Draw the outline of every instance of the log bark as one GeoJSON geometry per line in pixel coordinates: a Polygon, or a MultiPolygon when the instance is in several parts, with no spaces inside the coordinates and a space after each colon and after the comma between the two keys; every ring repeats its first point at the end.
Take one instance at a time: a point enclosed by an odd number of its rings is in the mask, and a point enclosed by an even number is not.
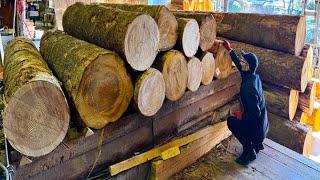
{"type": "Polygon", "coordinates": [[[56,75],[61,80],[69,95],[72,99],[82,119],[87,126],[97,129],[103,128],[106,124],[118,120],[126,110],[133,95],[133,87],[130,77],[127,72],[123,61],[118,55],[111,51],[104,49],[92,44],[79,40],[60,31],[49,31],[42,37],[40,50],[42,55],[56,75]]]}
{"type": "Polygon", "coordinates": [[[240,13],[212,13],[217,23],[217,31],[218,35],[226,38],[250,44],[265,48],[284,52],[299,56],[303,48],[305,40],[306,28],[306,21],[304,16],[273,15],[256,14],[240,13]],[[285,39],[285,41],[281,41],[281,39],[285,39]]]}
{"type": "Polygon", "coordinates": [[[184,52],[184,54],[188,57],[193,57],[197,52],[199,45],[200,41],[200,37],[199,26],[196,20],[192,19],[184,18],[179,18],[178,20],[177,18],[178,24],[178,34],[177,49],[178,49],[184,52]]]}
{"type": "Polygon", "coordinates": [[[3,116],[3,125],[4,131],[10,143],[16,150],[25,155],[30,156],[40,156],[48,154],[52,151],[63,141],[68,129],[70,116],[69,109],[66,99],[57,79],[53,75],[51,71],[32,42],[24,38],[16,38],[9,42],[6,48],[5,59],[4,83],[5,90],[4,94],[6,107],[3,116]]]}
{"type": "Polygon", "coordinates": [[[215,60],[212,53],[208,52],[206,52],[202,54],[201,59],[200,57],[203,72],[202,77],[202,84],[204,85],[208,85],[212,82],[215,72],[215,60]]]}
{"type": "Polygon", "coordinates": [[[156,20],[156,21],[158,25],[160,37],[159,50],[164,51],[169,50],[174,47],[177,41],[178,35],[178,24],[176,19],[174,15],[169,10],[169,9],[164,6],[158,5],[149,6],[147,5],[140,5],[118,4],[111,4],[103,3],[102,5],[104,6],[121,9],[121,10],[130,11],[141,12],[145,13],[149,15],[156,20]]]}
{"type": "Polygon", "coordinates": [[[157,113],[160,108],[161,108],[165,98],[165,82],[161,72],[156,69],[152,68],[150,68],[142,74],[140,75],[135,84],[134,93],[134,100],[136,105],[141,113],[146,116],[152,116],[157,113]]]}
{"type": "Polygon", "coordinates": [[[299,98],[298,108],[302,111],[308,114],[309,116],[312,115],[314,108],[315,96],[316,90],[315,83],[311,82],[309,82],[306,89],[304,93],[300,93],[299,98]]]}
{"type": "Polygon", "coordinates": [[[283,118],[271,113],[268,113],[269,122],[269,126],[270,128],[267,137],[276,142],[284,146],[297,152],[302,154],[303,153],[304,145],[307,134],[312,132],[310,128],[308,126],[292,121],[288,121],[288,119],[283,118]]]}
{"type": "Polygon", "coordinates": [[[188,81],[188,69],[187,62],[184,56],[181,52],[175,50],[171,50],[167,52],[160,58],[160,61],[158,67],[159,69],[162,73],[164,78],[165,84],[165,93],[167,98],[172,101],[175,101],[181,98],[184,94],[186,90],[188,81]]]}
{"type": "Polygon", "coordinates": [[[213,53],[213,55],[215,59],[215,72],[214,70],[215,75],[214,76],[218,79],[222,79],[227,77],[230,75],[232,67],[232,61],[230,55],[230,54],[225,48],[223,44],[223,41],[219,40],[215,40],[213,43],[213,45],[210,49],[209,52],[213,53]]]}
{"type": "Polygon", "coordinates": [[[295,56],[288,54],[272,50],[261,48],[251,45],[235,41],[229,40],[235,50],[239,52],[243,50],[255,53],[259,59],[259,63],[258,72],[262,80],[268,83],[274,84],[280,86],[282,86],[304,92],[306,88],[308,80],[308,71],[311,65],[304,58],[295,56]]]}
{"type": "Polygon", "coordinates": [[[211,48],[213,43],[216,38],[216,32],[217,24],[212,14],[208,13],[186,13],[182,11],[173,11],[173,14],[178,18],[190,18],[194,19],[198,22],[200,30],[200,43],[199,45],[202,51],[207,51],[211,48]]]}
{"type": "Polygon", "coordinates": [[[274,86],[272,85],[264,84],[263,86],[267,109],[270,112],[284,118],[288,119],[293,120],[294,117],[298,106],[299,95],[298,91],[281,87],[274,86]]]}
{"type": "Polygon", "coordinates": [[[194,57],[193,57],[191,58],[190,58],[187,65],[188,67],[188,82],[187,87],[190,91],[194,92],[197,91],[201,83],[202,77],[202,67],[201,62],[198,58],[194,57]]]}
{"type": "Polygon", "coordinates": [[[95,44],[101,47],[115,51],[120,55],[127,60],[128,64],[134,69],[139,71],[143,71],[151,66],[158,52],[159,40],[159,30],[156,22],[148,15],[137,12],[130,12],[106,7],[99,5],[85,5],[81,3],[75,3],[67,8],[63,17],[63,27],[65,32],[75,37],[95,44]]]}

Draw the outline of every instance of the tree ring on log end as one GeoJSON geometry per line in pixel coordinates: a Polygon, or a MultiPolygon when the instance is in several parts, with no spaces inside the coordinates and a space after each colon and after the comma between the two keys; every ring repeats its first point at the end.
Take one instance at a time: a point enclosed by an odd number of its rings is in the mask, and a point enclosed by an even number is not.
{"type": "Polygon", "coordinates": [[[156,69],[152,68],[151,68],[141,75],[137,82],[135,87],[134,98],[139,110],[143,115],[147,116],[151,116],[157,113],[160,108],[161,108],[165,98],[165,84],[164,79],[161,73],[161,72],[156,69]]]}
{"type": "Polygon", "coordinates": [[[173,48],[177,41],[178,37],[178,23],[174,15],[164,6],[162,6],[160,11],[159,14],[157,22],[159,28],[160,40],[160,45],[159,49],[162,51],[168,50],[172,48],[173,48]]]}
{"type": "Polygon", "coordinates": [[[199,87],[201,83],[202,77],[202,69],[201,62],[198,58],[194,57],[188,61],[188,84],[187,86],[190,91],[195,92],[199,87]]]}
{"type": "Polygon", "coordinates": [[[34,157],[45,155],[54,150],[63,140],[67,132],[69,125],[70,114],[69,113],[69,108],[64,95],[62,91],[59,87],[52,83],[40,80],[38,81],[32,81],[18,89],[12,96],[4,112],[3,119],[4,132],[6,135],[10,143],[16,150],[25,155],[30,156],[36,156],[34,157]]]}
{"type": "Polygon", "coordinates": [[[136,18],[133,21],[129,26],[125,38],[125,54],[127,61],[133,69],[140,71],[144,71],[150,67],[155,59],[158,52],[159,40],[159,32],[158,27],[154,19],[147,15],[141,15],[136,18]]]}
{"type": "Polygon", "coordinates": [[[103,128],[108,123],[118,120],[126,110],[133,95],[133,88],[131,80],[127,72],[123,62],[116,54],[107,54],[99,57],[87,66],[82,76],[75,103],[81,117],[87,126],[97,129],[103,128]]]}
{"type": "Polygon", "coordinates": [[[297,26],[295,42],[295,54],[296,56],[300,56],[300,54],[303,49],[305,43],[306,29],[306,20],[305,16],[301,16],[297,26]]]}
{"type": "Polygon", "coordinates": [[[196,20],[192,19],[189,19],[183,31],[182,40],[183,51],[187,57],[191,57],[195,55],[198,49],[200,41],[200,37],[199,26],[196,20]]]}
{"type": "Polygon", "coordinates": [[[208,51],[212,46],[216,37],[216,32],[217,24],[212,14],[208,14],[208,15],[204,17],[205,18],[201,21],[200,30],[200,47],[202,51],[208,51]]]}
{"type": "Polygon", "coordinates": [[[202,71],[203,71],[202,78],[202,84],[207,85],[209,85],[212,81],[214,76],[215,70],[215,60],[212,53],[206,52],[205,52],[202,57],[201,59],[202,71]]]}
{"type": "Polygon", "coordinates": [[[292,89],[290,90],[289,101],[289,119],[292,120],[293,120],[294,117],[296,113],[298,105],[299,99],[299,91],[292,89]]]}

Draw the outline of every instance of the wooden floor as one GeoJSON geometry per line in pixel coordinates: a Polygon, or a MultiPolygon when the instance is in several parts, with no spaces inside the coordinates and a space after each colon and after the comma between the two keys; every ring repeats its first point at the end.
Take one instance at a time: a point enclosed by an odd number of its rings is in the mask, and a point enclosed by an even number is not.
{"type": "Polygon", "coordinates": [[[292,180],[299,179],[320,179],[320,164],[308,159],[301,155],[270,140],[266,139],[264,143],[265,149],[259,153],[257,159],[249,164],[247,167],[240,166],[233,160],[238,156],[235,152],[231,153],[227,143],[223,143],[219,145],[209,153],[200,159],[194,164],[172,177],[172,179],[221,179],[225,180],[230,179],[260,179],[258,180],[267,179],[288,179],[292,180]]]}

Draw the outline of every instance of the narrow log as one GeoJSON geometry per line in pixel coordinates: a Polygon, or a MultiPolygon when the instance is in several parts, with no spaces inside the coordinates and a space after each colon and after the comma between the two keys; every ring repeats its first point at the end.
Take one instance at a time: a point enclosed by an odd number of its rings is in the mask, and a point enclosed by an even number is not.
{"type": "Polygon", "coordinates": [[[99,5],[85,5],[82,3],[75,3],[67,8],[63,17],[63,25],[64,31],[70,35],[97,45],[101,47],[115,51],[125,58],[132,68],[139,71],[143,71],[151,66],[158,52],[159,40],[159,32],[157,24],[153,19],[153,18],[148,15],[137,12],[130,12],[106,7],[99,5]]]}
{"type": "Polygon", "coordinates": [[[269,83],[279,85],[277,86],[282,86],[304,92],[306,88],[308,80],[308,71],[311,65],[304,58],[291,55],[272,50],[261,48],[251,45],[235,41],[229,40],[235,50],[240,52],[242,50],[252,52],[256,54],[259,59],[259,63],[258,72],[262,80],[269,83]]]}
{"type": "Polygon", "coordinates": [[[271,113],[268,113],[269,123],[269,128],[270,126],[269,132],[267,136],[272,140],[284,146],[297,152],[302,154],[303,153],[304,145],[307,134],[312,132],[310,128],[308,126],[292,121],[288,121],[288,119],[283,118],[271,113]]]}
{"type": "Polygon", "coordinates": [[[202,77],[202,67],[201,62],[198,58],[194,57],[193,57],[189,59],[188,64],[188,82],[187,87],[190,91],[194,92],[197,91],[201,83],[202,77]]]}
{"type": "Polygon", "coordinates": [[[313,66],[314,68],[313,61],[313,53],[314,55],[313,48],[309,45],[311,44],[305,44],[302,51],[300,56],[305,58],[308,63],[309,63],[309,67],[310,67],[308,71],[308,80],[310,81],[312,79],[313,75],[313,66]]]}
{"type": "Polygon", "coordinates": [[[204,52],[206,53],[203,53],[201,59],[200,57],[203,72],[202,77],[202,84],[205,85],[209,85],[212,81],[214,76],[215,70],[215,60],[212,53],[208,52],[204,52]]]}
{"type": "Polygon", "coordinates": [[[191,57],[195,55],[197,52],[199,45],[200,41],[200,37],[199,26],[196,20],[192,19],[184,18],[179,18],[178,20],[177,18],[178,24],[178,31],[179,31],[177,44],[177,48],[180,50],[182,50],[187,57],[191,57]]]}
{"type": "Polygon", "coordinates": [[[190,18],[194,19],[198,22],[200,30],[200,43],[199,45],[202,51],[207,51],[211,48],[213,43],[216,38],[216,32],[217,24],[212,14],[208,13],[185,13],[182,11],[173,11],[173,13],[176,17],[181,18],[190,18]]]}
{"type": "Polygon", "coordinates": [[[9,42],[6,48],[4,62],[4,82],[5,90],[4,94],[6,107],[3,116],[3,125],[4,131],[10,143],[16,150],[25,155],[30,156],[40,156],[48,154],[56,148],[63,140],[68,130],[70,116],[69,109],[66,99],[57,79],[53,75],[51,71],[32,42],[24,38],[16,38],[9,42]]]}
{"type": "Polygon", "coordinates": [[[215,72],[214,70],[215,75],[214,76],[218,79],[220,79],[228,77],[230,75],[232,67],[232,63],[233,63],[231,59],[230,54],[225,48],[223,45],[223,41],[219,40],[215,40],[213,44],[213,45],[209,51],[209,52],[213,53],[213,55],[215,59],[215,72]]]}
{"type": "Polygon", "coordinates": [[[311,82],[309,82],[306,89],[304,93],[300,93],[299,98],[298,108],[302,111],[307,113],[309,116],[312,115],[314,108],[315,97],[316,89],[315,83],[311,82]]]}
{"type": "Polygon", "coordinates": [[[161,72],[156,69],[152,68],[150,68],[142,74],[140,75],[135,84],[134,93],[134,100],[139,110],[143,115],[148,116],[152,116],[157,113],[160,108],[161,108],[165,98],[165,84],[164,79],[161,73],[161,72]]]}
{"type": "Polygon", "coordinates": [[[289,89],[268,84],[264,84],[263,86],[264,92],[267,108],[268,111],[281,117],[288,119],[293,120],[294,117],[298,106],[299,94],[299,92],[295,90],[291,89],[292,90],[289,89]]]}
{"type": "Polygon", "coordinates": [[[181,98],[184,94],[186,90],[188,81],[188,69],[187,62],[184,56],[181,52],[175,50],[171,50],[167,52],[160,58],[159,66],[159,69],[162,73],[164,78],[165,84],[165,93],[167,98],[172,101],[175,101],[181,98]]]}
{"type": "Polygon", "coordinates": [[[164,6],[158,5],[149,6],[147,5],[141,5],[119,4],[111,4],[103,3],[102,5],[104,6],[121,9],[121,10],[130,11],[141,12],[145,13],[149,15],[156,20],[159,29],[160,37],[159,50],[164,51],[169,50],[174,47],[177,41],[178,35],[178,24],[176,19],[174,15],[169,10],[169,9],[164,6]]]}
{"type": "Polygon", "coordinates": [[[127,72],[123,61],[118,55],[111,51],[104,49],[92,44],[79,40],[60,31],[49,31],[42,37],[40,50],[42,55],[56,75],[61,80],[69,95],[72,99],[82,119],[87,126],[97,129],[103,128],[106,124],[118,120],[126,110],[133,95],[133,87],[130,77],[127,72]]]}

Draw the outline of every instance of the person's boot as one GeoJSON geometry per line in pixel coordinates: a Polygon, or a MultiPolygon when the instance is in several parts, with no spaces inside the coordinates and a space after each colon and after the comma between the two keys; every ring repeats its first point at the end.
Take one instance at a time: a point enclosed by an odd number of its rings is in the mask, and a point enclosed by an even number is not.
{"type": "Polygon", "coordinates": [[[243,165],[244,165],[244,166],[249,164],[252,161],[256,159],[256,154],[254,149],[252,148],[251,148],[248,150],[243,151],[243,152],[240,157],[237,158],[236,161],[238,164],[243,165]]]}
{"type": "Polygon", "coordinates": [[[256,153],[256,154],[260,153],[258,152],[264,149],[264,147],[262,143],[258,143],[260,144],[254,145],[254,149],[256,153]]]}

